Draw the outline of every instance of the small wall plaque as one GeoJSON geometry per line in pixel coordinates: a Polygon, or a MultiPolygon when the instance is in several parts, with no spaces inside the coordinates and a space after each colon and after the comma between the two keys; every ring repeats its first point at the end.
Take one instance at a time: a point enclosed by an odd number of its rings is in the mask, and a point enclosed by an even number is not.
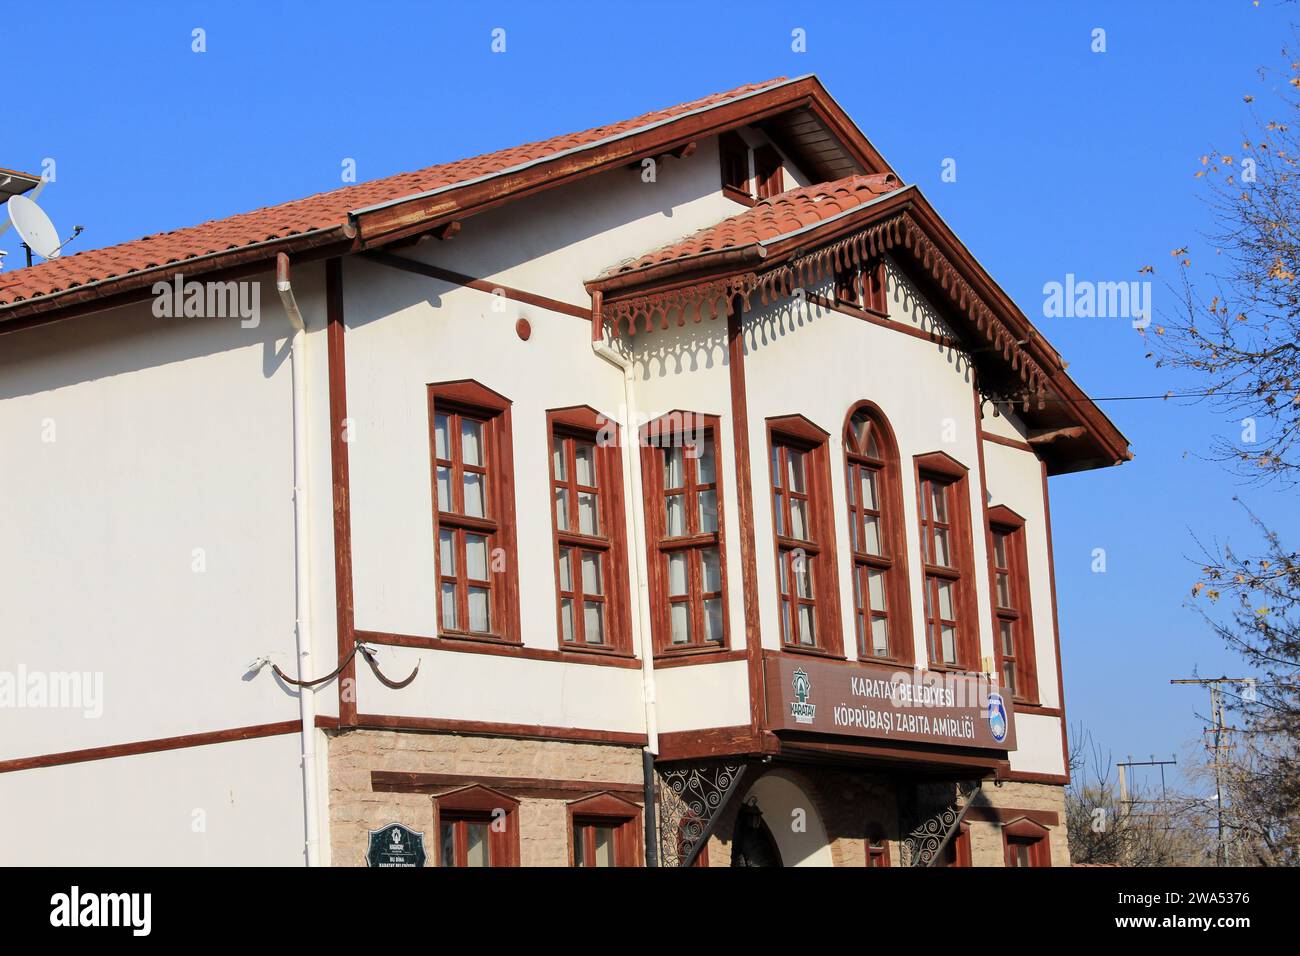
{"type": "Polygon", "coordinates": [[[423,833],[411,829],[400,823],[392,823],[380,829],[368,831],[368,847],[366,857],[367,865],[371,867],[425,867],[426,857],[423,842],[423,833]]]}

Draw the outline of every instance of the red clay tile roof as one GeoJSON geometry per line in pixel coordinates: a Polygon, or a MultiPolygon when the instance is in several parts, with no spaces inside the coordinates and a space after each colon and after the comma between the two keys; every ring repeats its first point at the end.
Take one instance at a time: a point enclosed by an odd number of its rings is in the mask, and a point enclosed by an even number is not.
{"type": "Polygon", "coordinates": [[[0,274],[0,308],[38,296],[69,290],[93,282],[116,278],[160,266],[345,224],[350,211],[498,173],[528,162],[625,133],[781,83],[784,77],[749,85],[649,113],[628,120],[347,187],[230,217],[60,258],[0,274]]]}
{"type": "Polygon", "coordinates": [[[691,236],[605,270],[599,278],[606,278],[705,253],[760,243],[818,223],[902,188],[898,178],[891,173],[850,176],[839,180],[792,189],[760,202],[743,212],[699,231],[691,236]]]}

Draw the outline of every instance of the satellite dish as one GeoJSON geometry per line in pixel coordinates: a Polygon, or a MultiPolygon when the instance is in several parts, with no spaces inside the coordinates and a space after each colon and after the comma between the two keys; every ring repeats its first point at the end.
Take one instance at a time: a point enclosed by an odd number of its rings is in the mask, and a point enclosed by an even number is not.
{"type": "Polygon", "coordinates": [[[21,239],[36,254],[47,259],[58,258],[62,246],[56,229],[50,218],[36,203],[26,196],[16,195],[10,198],[6,204],[10,220],[21,239]]]}

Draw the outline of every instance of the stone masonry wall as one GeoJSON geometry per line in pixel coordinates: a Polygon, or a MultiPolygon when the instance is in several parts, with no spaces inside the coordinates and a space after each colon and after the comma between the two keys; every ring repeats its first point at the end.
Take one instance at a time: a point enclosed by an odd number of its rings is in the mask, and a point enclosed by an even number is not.
{"type": "MultiPolygon", "coordinates": [[[[356,730],[332,737],[329,746],[330,807],[330,842],[334,866],[363,866],[368,831],[397,821],[425,834],[425,844],[432,866],[435,847],[433,798],[427,794],[373,792],[369,781],[372,770],[533,778],[636,784],[642,783],[640,749],[624,746],[404,731],[356,730]]],[[[568,866],[567,800],[523,798],[519,807],[520,861],[523,866],[568,866]]]]}
{"type": "MultiPolygon", "coordinates": [[[[433,799],[427,794],[373,792],[369,776],[374,770],[586,781],[641,785],[641,756],[637,747],[403,731],[358,730],[332,737],[329,746],[330,804],[330,842],[334,866],[363,865],[368,831],[396,821],[424,832],[432,866],[435,847],[433,799]]],[[[780,771],[797,781],[827,831],[834,866],[862,867],[866,859],[865,833],[869,823],[884,830],[892,867],[902,864],[895,779],[891,776],[812,766],[784,767],[780,771]]],[[[522,797],[519,810],[520,861],[523,866],[568,866],[568,800],[522,797]]],[[[999,809],[1055,811],[1061,822],[1049,831],[1052,866],[1070,866],[1062,786],[1007,781],[1000,787],[986,781],[975,804],[999,809]]],[[[972,866],[1002,866],[1005,859],[1000,825],[971,819],[969,833],[972,866]]],[[[708,866],[729,867],[737,817],[745,792],[730,800],[708,844],[708,866]]],[[[742,786],[746,792],[763,773],[776,768],[752,767],[742,786]]],[[[768,821],[768,825],[789,825],[784,821],[768,821]]],[[[586,795],[575,791],[573,800],[586,795]]]]}
{"type": "MultiPolygon", "coordinates": [[[[1049,828],[1049,842],[1052,867],[1067,867],[1071,865],[1066,828],[1065,790],[1057,785],[1007,781],[999,787],[989,782],[983,786],[978,803],[1001,809],[1051,811],[1058,813],[1059,825],[1049,828]]],[[[1003,866],[1005,858],[1001,828],[997,823],[971,822],[970,831],[972,866],[1003,866]]]]}

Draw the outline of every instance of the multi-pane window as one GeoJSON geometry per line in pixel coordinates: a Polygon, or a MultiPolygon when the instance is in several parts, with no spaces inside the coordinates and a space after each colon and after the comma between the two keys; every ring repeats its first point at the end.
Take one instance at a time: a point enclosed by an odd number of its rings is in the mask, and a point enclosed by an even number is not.
{"type": "Polygon", "coordinates": [[[494,593],[493,566],[502,524],[494,498],[499,482],[498,465],[491,450],[494,416],[477,411],[436,403],[433,416],[434,493],[438,519],[438,613],[442,632],[500,636],[501,628],[498,616],[502,603],[494,593]]]}
{"type": "Polygon", "coordinates": [[[896,489],[896,463],[891,442],[881,423],[868,407],[859,408],[850,417],[845,435],[847,462],[847,497],[849,510],[856,634],[859,657],[892,658],[904,656],[908,640],[906,567],[902,550],[902,536],[897,532],[900,502],[896,489]]]}
{"type": "Polygon", "coordinates": [[[621,488],[617,443],[603,440],[603,420],[595,411],[584,409],[550,412],[551,435],[551,501],[556,543],[557,618],[561,647],[572,649],[599,650],[622,650],[625,639],[620,599],[623,562],[621,488]]]}
{"type": "Polygon", "coordinates": [[[560,623],[562,640],[566,643],[602,646],[607,644],[607,604],[606,587],[610,542],[602,521],[602,495],[609,492],[601,486],[595,440],[555,432],[552,437],[552,461],[555,519],[559,543],[557,555],[560,598],[560,623]]]}
{"type": "Polygon", "coordinates": [[[1025,553],[1023,524],[1016,521],[1013,513],[1001,506],[991,511],[991,516],[1000,512],[1008,523],[990,523],[991,551],[990,557],[996,632],[995,636],[999,678],[1003,689],[1017,700],[1033,700],[1037,694],[1032,645],[1031,615],[1029,610],[1027,562],[1025,553]]]}
{"type": "Polygon", "coordinates": [[[808,649],[835,654],[841,650],[834,530],[830,514],[830,483],[827,456],[829,434],[808,420],[798,415],[769,419],[769,469],[778,584],[780,626],[783,646],[792,649],[808,649]]]}
{"type": "Polygon", "coordinates": [[[960,620],[962,571],[955,556],[955,518],[956,514],[955,483],[949,478],[922,473],[919,490],[919,508],[921,527],[921,550],[925,568],[924,591],[927,644],[931,663],[955,666],[960,663],[961,637],[960,630],[970,623],[960,620]]]}
{"type": "Polygon", "coordinates": [[[997,637],[1002,658],[1001,671],[1002,683],[1014,696],[1019,688],[1016,632],[1018,623],[1018,615],[1012,594],[1014,588],[1009,557],[1010,545],[1008,532],[995,529],[992,534],[994,555],[993,560],[995,606],[997,610],[998,632],[997,637]]]}
{"type": "Polygon", "coordinates": [[[782,640],[787,644],[811,647],[817,646],[817,594],[814,577],[823,571],[816,561],[818,554],[815,537],[810,451],[777,441],[771,448],[771,468],[774,512],[777,540],[782,640]]]}
{"type": "Polygon", "coordinates": [[[647,472],[646,490],[653,541],[651,559],[659,564],[654,573],[660,650],[721,647],[726,639],[725,591],[716,442],[716,425],[699,431],[698,441],[685,441],[695,433],[659,434],[658,447],[646,448],[647,472]]]}

